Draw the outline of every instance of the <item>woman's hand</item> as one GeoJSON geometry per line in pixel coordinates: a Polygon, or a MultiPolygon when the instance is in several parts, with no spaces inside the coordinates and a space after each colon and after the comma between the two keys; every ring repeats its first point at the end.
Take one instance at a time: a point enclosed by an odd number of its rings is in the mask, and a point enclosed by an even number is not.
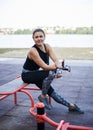
{"type": "Polygon", "coordinates": [[[52,70],[56,70],[57,66],[56,68],[56,64],[51,64],[53,65],[49,65],[51,69],[52,70]]]}
{"type": "Polygon", "coordinates": [[[58,68],[56,69],[55,78],[59,78],[62,77],[62,68],[58,68]]]}

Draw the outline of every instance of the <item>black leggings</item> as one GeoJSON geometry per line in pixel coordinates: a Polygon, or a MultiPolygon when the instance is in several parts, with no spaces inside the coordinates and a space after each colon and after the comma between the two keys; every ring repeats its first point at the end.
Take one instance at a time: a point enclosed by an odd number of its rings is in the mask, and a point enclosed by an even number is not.
{"type": "MultiPolygon", "coordinates": [[[[43,81],[47,76],[48,78],[49,72],[50,71],[40,70],[35,70],[37,71],[33,71],[24,73],[23,71],[22,75],[21,73],[22,79],[25,83],[32,83],[37,85],[35,86],[37,86],[41,89],[42,89],[42,85],[43,81]]],[[[50,97],[51,95],[54,90],[51,85],[50,86],[47,93],[50,97]]]]}

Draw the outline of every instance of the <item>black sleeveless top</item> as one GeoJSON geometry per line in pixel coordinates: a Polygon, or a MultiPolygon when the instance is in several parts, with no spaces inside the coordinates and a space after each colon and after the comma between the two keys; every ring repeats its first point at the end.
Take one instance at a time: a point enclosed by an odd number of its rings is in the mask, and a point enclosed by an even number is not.
{"type": "MultiPolygon", "coordinates": [[[[29,59],[28,55],[26,59],[26,60],[23,66],[23,68],[27,70],[32,70],[30,71],[35,70],[37,70],[41,67],[37,65],[33,60],[29,59]]],[[[39,55],[43,61],[47,64],[49,64],[49,55],[45,52],[44,52],[41,50],[35,45],[31,47],[37,48],[35,49],[38,51],[39,55]]],[[[46,51],[46,46],[45,49],[46,51]]],[[[45,44],[44,45],[45,47],[45,44]]]]}

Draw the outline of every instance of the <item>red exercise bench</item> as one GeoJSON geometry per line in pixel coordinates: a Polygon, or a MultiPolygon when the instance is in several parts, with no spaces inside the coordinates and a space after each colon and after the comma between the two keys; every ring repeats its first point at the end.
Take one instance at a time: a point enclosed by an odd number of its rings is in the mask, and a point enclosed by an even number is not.
{"type": "MultiPolygon", "coordinates": [[[[17,78],[1,86],[0,87],[0,101],[11,95],[14,95],[14,103],[17,104],[17,94],[18,92],[22,92],[28,95],[30,99],[31,103],[32,108],[34,105],[34,100],[32,96],[29,91],[26,90],[41,90],[37,87],[33,87],[27,83],[24,83],[21,78],[21,76],[18,76],[17,78]]],[[[51,99],[49,96],[49,101],[51,104],[51,99]]]]}

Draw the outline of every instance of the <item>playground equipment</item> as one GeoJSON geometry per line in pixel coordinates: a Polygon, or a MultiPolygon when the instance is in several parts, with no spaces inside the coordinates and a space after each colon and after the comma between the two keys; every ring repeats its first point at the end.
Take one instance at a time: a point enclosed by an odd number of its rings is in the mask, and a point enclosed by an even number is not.
{"type": "Polygon", "coordinates": [[[32,107],[31,106],[30,113],[30,114],[34,116],[36,118],[37,124],[37,130],[45,130],[45,122],[49,123],[51,125],[57,129],[55,130],[93,130],[93,128],[89,127],[79,126],[74,125],[70,125],[69,122],[64,122],[66,121],[62,120],[58,123],[54,121],[47,117],[47,116],[44,110],[44,104],[40,102],[38,103],[32,107]],[[35,111],[34,113],[35,109],[37,109],[37,114],[35,111]]]}
{"type": "MultiPolygon", "coordinates": [[[[64,122],[66,121],[62,120],[58,123],[54,121],[47,117],[47,116],[44,110],[44,104],[40,102],[38,103],[32,107],[30,109],[30,114],[34,116],[36,118],[37,124],[37,130],[45,130],[45,122],[49,123],[51,125],[57,129],[55,130],[93,130],[93,128],[89,127],[79,126],[74,125],[70,125],[69,122],[64,122]],[[35,109],[37,109],[37,114],[35,111],[34,113],[35,109]]],[[[66,71],[70,72],[71,70],[70,66],[65,65],[64,63],[64,59],[60,62],[62,62],[62,70],[66,70],[66,71]]]]}
{"type": "Polygon", "coordinates": [[[64,120],[61,120],[60,123],[58,123],[54,121],[47,117],[47,116],[44,110],[44,104],[40,102],[38,103],[32,107],[31,106],[30,113],[30,114],[34,116],[36,118],[37,124],[37,130],[45,130],[45,122],[49,123],[51,125],[57,129],[55,130],[93,130],[93,128],[89,127],[79,126],[74,125],[70,125],[69,122],[65,122],[64,120]],[[35,109],[37,109],[37,114],[35,111],[34,113],[35,109]]]}
{"type": "MultiPolygon", "coordinates": [[[[0,101],[7,97],[11,95],[14,95],[14,103],[17,104],[17,92],[22,92],[26,94],[30,99],[31,103],[30,114],[34,116],[37,122],[37,130],[45,130],[45,122],[49,123],[51,125],[55,128],[57,129],[55,130],[93,130],[93,128],[89,127],[79,126],[74,125],[70,125],[69,122],[65,122],[64,120],[61,120],[59,123],[54,121],[47,117],[46,113],[45,112],[44,104],[39,102],[40,103],[35,104],[34,101],[34,99],[28,90],[40,90],[39,88],[35,87],[28,86],[30,85],[26,83],[23,83],[20,76],[19,75],[16,79],[8,83],[1,86],[0,87],[0,101]],[[37,112],[34,111],[37,109],[37,112]]],[[[62,70],[65,70],[69,72],[71,71],[71,68],[69,66],[65,65],[64,64],[64,59],[62,62],[62,70]]],[[[49,97],[49,101],[51,104],[51,97],[49,97]]]]}

